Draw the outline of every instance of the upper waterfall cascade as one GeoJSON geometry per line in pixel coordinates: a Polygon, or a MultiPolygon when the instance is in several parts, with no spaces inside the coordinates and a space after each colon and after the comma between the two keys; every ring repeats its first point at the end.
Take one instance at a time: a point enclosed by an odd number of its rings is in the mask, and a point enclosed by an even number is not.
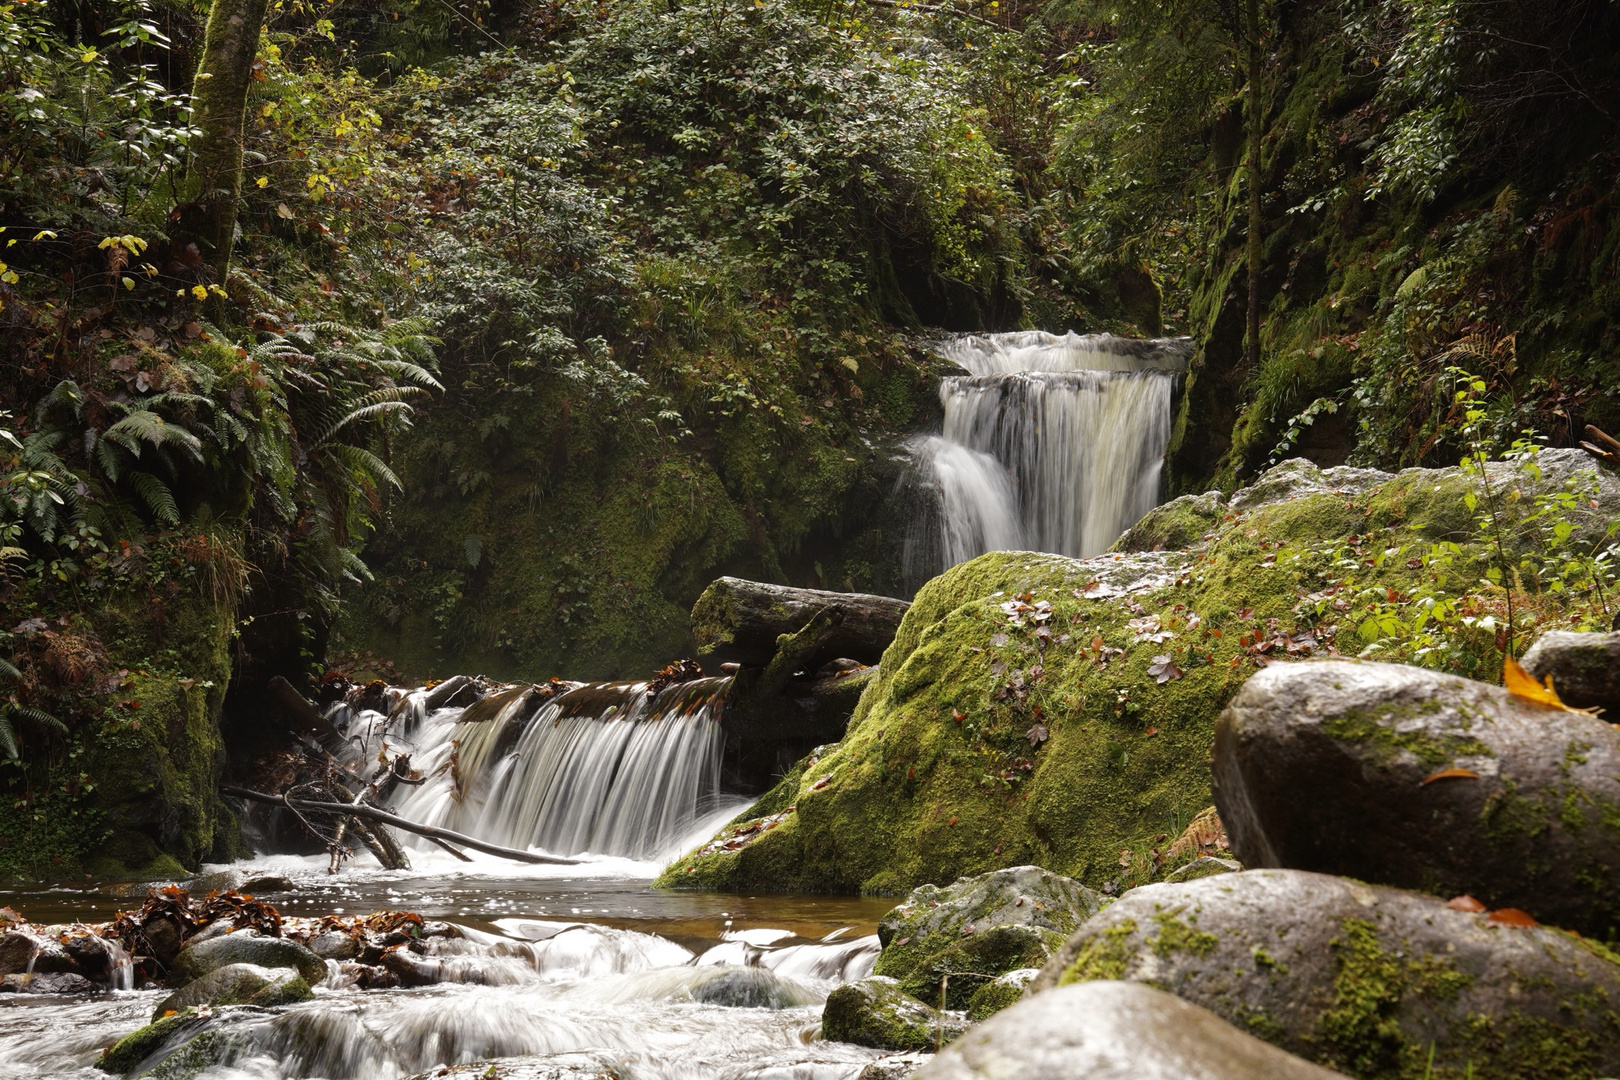
{"type": "Polygon", "coordinates": [[[918,581],[987,551],[1031,549],[1079,557],[1100,553],[1157,503],[1162,465],[1170,435],[1172,390],[1192,351],[1191,339],[1137,340],[1102,334],[1061,336],[1031,331],[955,337],[939,345],[939,353],[968,372],[941,381],[944,422],[940,435],[918,436],[909,442],[925,504],[913,520],[905,551],[907,574],[918,581]]]}

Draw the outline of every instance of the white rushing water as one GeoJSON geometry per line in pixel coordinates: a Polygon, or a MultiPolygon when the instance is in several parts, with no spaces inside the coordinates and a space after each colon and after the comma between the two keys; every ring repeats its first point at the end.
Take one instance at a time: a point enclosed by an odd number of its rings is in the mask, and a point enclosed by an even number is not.
{"type": "Polygon", "coordinates": [[[917,582],[987,551],[1028,549],[1074,556],[1099,554],[1158,502],[1162,466],[1170,435],[1173,382],[1185,368],[1192,344],[1184,339],[1142,341],[1105,335],[1055,335],[1034,331],[956,337],[940,345],[940,353],[970,373],[941,380],[944,425],[940,435],[915,437],[908,445],[916,465],[915,488],[923,497],[905,544],[907,576],[917,582]]]}
{"type": "MultiPolygon", "coordinates": [[[[716,709],[729,680],[701,679],[649,694],[647,682],[592,685],[543,703],[518,691],[498,711],[482,706],[470,722],[463,708],[426,709],[424,691],[414,691],[397,701],[388,715],[365,711],[346,720],[346,733],[360,738],[368,757],[406,752],[427,782],[394,795],[401,816],[517,848],[535,848],[564,857],[591,854],[641,860],[673,857],[709,820],[740,808],[746,801],[724,794],[720,782],[724,738],[716,709]]],[[[429,848],[428,841],[406,838],[417,849],[429,848]]]]}

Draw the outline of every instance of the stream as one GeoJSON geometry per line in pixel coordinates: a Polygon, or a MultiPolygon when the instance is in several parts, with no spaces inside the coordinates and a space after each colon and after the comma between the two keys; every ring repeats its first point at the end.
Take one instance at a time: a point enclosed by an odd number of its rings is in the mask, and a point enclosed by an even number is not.
{"type": "MultiPolygon", "coordinates": [[[[365,914],[405,909],[458,927],[464,937],[443,942],[446,963],[460,962],[470,982],[388,990],[318,987],[312,1000],[271,1010],[235,1009],[215,1022],[233,1046],[225,1061],[190,1076],[239,1080],[323,1079],[380,1080],[437,1072],[444,1067],[494,1059],[497,1070],[469,1069],[466,1075],[529,1078],[853,1080],[882,1052],[817,1039],[821,1005],[833,985],[867,975],[878,954],[874,928],[893,900],[824,896],[743,896],[655,891],[648,887],[659,862],[590,856],[577,866],[518,867],[489,856],[463,864],[434,852],[415,852],[412,871],[382,871],[365,856],[328,876],[325,856],[273,856],[207,869],[192,888],[226,887],[266,875],[285,876],[295,888],[264,897],[288,917],[365,914]]],[[[102,1049],[145,1023],[168,990],[130,990],[83,997],[8,995],[0,998],[0,1078],[105,1080],[93,1064],[102,1049]]],[[[0,900],[36,923],[108,920],[116,910],[138,906],[147,885],[0,887],[0,900]]]]}

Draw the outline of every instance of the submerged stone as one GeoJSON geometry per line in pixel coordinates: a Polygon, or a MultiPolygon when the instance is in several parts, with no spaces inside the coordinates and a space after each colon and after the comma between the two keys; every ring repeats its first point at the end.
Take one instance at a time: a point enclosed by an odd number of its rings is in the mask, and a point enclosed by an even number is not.
{"type": "Polygon", "coordinates": [[[219,967],[189,982],[160,1003],[154,1011],[154,1022],[170,1012],[177,1012],[197,1006],[252,1005],[262,1007],[271,1007],[308,999],[311,995],[309,983],[293,968],[268,968],[248,963],[234,963],[219,967]]]}
{"type": "Polygon", "coordinates": [[[1453,897],[1467,892],[1490,906],[1525,909],[1540,920],[1604,939],[1620,928],[1620,733],[1592,716],[1537,704],[1497,687],[1417,667],[1345,660],[1271,666],[1252,677],[1221,717],[1215,737],[1213,765],[1216,799],[1235,854],[1249,867],[1283,867],[1331,873],[1453,897]]]}
{"type": "Polygon", "coordinates": [[[1432,1050],[1435,1077],[1471,1075],[1479,1080],[1560,1080],[1615,1075],[1620,1059],[1620,956],[1569,932],[1531,925],[1514,915],[1461,910],[1431,896],[1300,871],[1254,870],[1179,884],[1153,884],[1132,891],[1083,926],[1044,969],[1032,988],[1037,1000],[1053,986],[1104,980],[1151,982],[1290,1052],[1361,1077],[1423,1077],[1432,1050]]]}
{"type": "Polygon", "coordinates": [[[271,938],[250,930],[239,930],[206,940],[195,941],[180,951],[171,968],[171,973],[177,985],[183,985],[216,969],[231,964],[250,964],[268,968],[287,967],[295,969],[310,986],[316,985],[324,980],[326,973],[325,961],[307,948],[285,938],[271,938]]]}
{"type": "Polygon", "coordinates": [[[903,1051],[934,1049],[951,1041],[966,1029],[966,1022],[957,1016],[941,1012],[905,993],[896,980],[880,976],[836,987],[829,995],[822,1015],[822,1038],[880,1049],[903,1051]]]}
{"type": "Polygon", "coordinates": [[[1148,986],[1133,983],[1101,982],[1055,989],[1024,1000],[969,1032],[916,1073],[916,1080],[1225,1080],[1341,1080],[1342,1074],[1324,1069],[1242,1032],[1210,1012],[1148,986]]]}
{"type": "Polygon", "coordinates": [[[697,982],[690,990],[691,999],[698,1002],[726,1007],[780,1009],[799,1007],[815,1003],[820,996],[796,981],[782,977],[767,969],[751,967],[725,967],[711,977],[697,982]]]}

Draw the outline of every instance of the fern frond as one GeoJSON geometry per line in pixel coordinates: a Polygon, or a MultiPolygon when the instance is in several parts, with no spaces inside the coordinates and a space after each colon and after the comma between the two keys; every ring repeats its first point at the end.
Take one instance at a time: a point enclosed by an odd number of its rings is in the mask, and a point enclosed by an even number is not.
{"type": "Polygon", "coordinates": [[[103,433],[103,439],[112,439],[139,456],[139,442],[144,441],[155,447],[166,446],[177,446],[189,453],[197,460],[202,459],[202,448],[200,440],[182,426],[168,421],[156,413],[144,409],[131,412],[103,433]]]}
{"type": "Polygon", "coordinates": [[[179,511],[170,489],[157,477],[144,471],[132,471],[129,475],[129,480],[158,520],[163,524],[172,525],[179,523],[179,511]]]}
{"type": "Polygon", "coordinates": [[[5,750],[9,758],[15,759],[19,756],[13,727],[10,722],[9,709],[5,707],[0,707],[0,747],[5,750]]]}
{"type": "Polygon", "coordinates": [[[359,472],[369,477],[378,484],[385,484],[399,490],[404,489],[401,480],[381,459],[366,449],[346,444],[334,443],[321,448],[323,453],[330,454],[352,470],[359,472]]]}
{"type": "Polygon", "coordinates": [[[374,577],[371,571],[355,552],[345,547],[340,547],[337,553],[338,560],[345,577],[356,583],[373,581],[374,577]]]}
{"type": "Polygon", "coordinates": [[[351,424],[383,416],[403,409],[408,415],[412,406],[398,398],[407,391],[426,392],[414,387],[401,387],[376,391],[359,399],[362,403],[334,422],[327,425],[309,445],[311,449],[324,445],[341,430],[351,424]]]}
{"type": "Polygon", "coordinates": [[[16,679],[21,679],[21,672],[13,663],[0,657],[0,677],[6,677],[16,679]]]}

